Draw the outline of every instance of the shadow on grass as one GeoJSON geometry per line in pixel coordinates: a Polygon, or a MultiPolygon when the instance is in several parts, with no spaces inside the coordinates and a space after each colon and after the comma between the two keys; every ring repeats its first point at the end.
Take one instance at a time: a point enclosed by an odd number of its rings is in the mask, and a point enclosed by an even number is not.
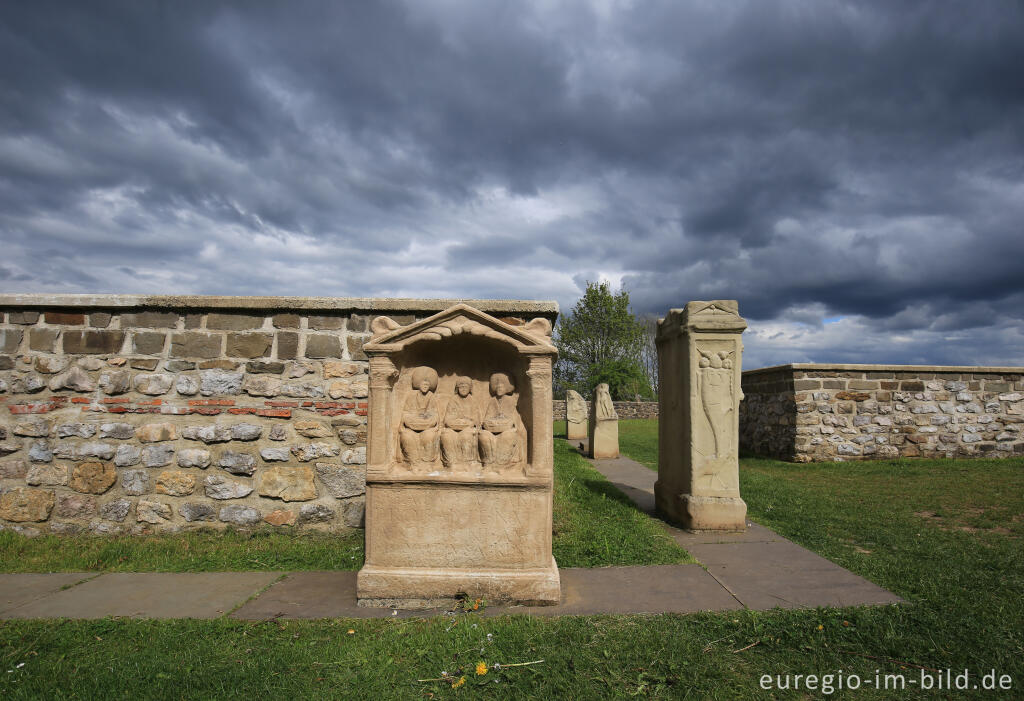
{"type": "Polygon", "coordinates": [[[584,486],[592,492],[602,497],[616,501],[628,506],[633,509],[642,513],[642,511],[636,503],[625,494],[621,490],[616,484],[606,480],[584,480],[584,486]]]}

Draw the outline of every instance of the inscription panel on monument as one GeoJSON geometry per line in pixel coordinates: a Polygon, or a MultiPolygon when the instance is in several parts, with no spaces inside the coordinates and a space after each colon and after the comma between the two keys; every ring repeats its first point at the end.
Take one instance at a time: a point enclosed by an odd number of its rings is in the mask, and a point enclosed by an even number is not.
{"type": "Polygon", "coordinates": [[[390,485],[374,490],[372,509],[400,516],[388,519],[376,519],[367,525],[367,542],[388,544],[369,555],[376,565],[402,567],[500,568],[544,567],[550,565],[550,527],[546,519],[536,517],[548,511],[547,495],[540,490],[485,488],[463,490],[427,485],[416,487],[390,485]]]}

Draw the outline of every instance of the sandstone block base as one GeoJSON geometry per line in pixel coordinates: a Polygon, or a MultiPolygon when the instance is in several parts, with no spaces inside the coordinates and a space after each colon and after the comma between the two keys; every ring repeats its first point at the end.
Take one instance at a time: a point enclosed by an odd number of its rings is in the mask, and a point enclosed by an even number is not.
{"type": "Polygon", "coordinates": [[[655,489],[656,510],[673,522],[691,532],[741,532],[746,530],[746,504],[740,497],[709,497],[684,494],[669,494],[656,483],[655,489]]]}
{"type": "Polygon", "coordinates": [[[618,420],[612,420],[608,421],[599,421],[594,429],[590,447],[590,457],[594,459],[609,459],[619,457],[618,424],[618,420]]]}
{"type": "Polygon", "coordinates": [[[505,569],[411,568],[364,566],[357,576],[357,597],[359,607],[382,607],[412,609],[432,608],[451,605],[461,598],[475,599],[480,598],[490,603],[514,603],[526,605],[555,605],[560,603],[560,581],[556,564],[553,558],[549,567],[515,570],[505,569]]]}
{"type": "Polygon", "coordinates": [[[588,436],[586,422],[577,422],[569,421],[567,424],[567,437],[569,440],[586,439],[588,436]]]}

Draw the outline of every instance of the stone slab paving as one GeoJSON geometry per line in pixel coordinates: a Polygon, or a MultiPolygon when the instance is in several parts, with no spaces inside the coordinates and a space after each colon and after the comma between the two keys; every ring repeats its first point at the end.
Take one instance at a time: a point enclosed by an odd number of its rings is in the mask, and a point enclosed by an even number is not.
{"type": "MultiPolygon", "coordinates": [[[[709,573],[747,608],[758,609],[861,605],[899,603],[902,599],[875,584],[788,540],[765,527],[748,520],[745,533],[693,534],[665,524],[666,529],[680,545],[706,566],[709,573]]],[[[654,516],[654,484],[657,478],[656,472],[631,459],[621,456],[615,459],[587,460],[638,505],[642,511],[654,516]]],[[[582,445],[581,452],[585,452],[585,441],[574,441],[573,446],[582,445]]]]}
{"type": "MultiPolygon", "coordinates": [[[[662,613],[690,613],[705,610],[728,610],[741,608],[741,604],[699,565],[669,565],[649,567],[571,568],[561,569],[562,602],[554,606],[489,606],[484,611],[484,615],[532,614],[549,616],[570,615],[662,613]]],[[[376,618],[393,616],[393,609],[363,608],[356,605],[356,572],[300,572],[291,574],[231,614],[232,618],[247,620],[331,618],[376,618]]],[[[397,617],[419,617],[444,614],[442,608],[425,611],[398,611],[397,617]]]]}
{"type": "Polygon", "coordinates": [[[7,617],[8,612],[37,600],[53,595],[67,587],[71,587],[96,576],[96,573],[41,573],[33,574],[0,575],[0,617],[7,617]]]}
{"type": "MultiPolygon", "coordinates": [[[[136,618],[191,618],[210,619],[223,616],[283,575],[277,572],[213,572],[209,573],[114,573],[104,574],[62,591],[52,591],[53,584],[46,583],[52,593],[1,613],[1,618],[101,618],[109,616],[120,616],[136,618]]],[[[0,575],[0,586],[27,589],[33,587],[33,581],[24,577],[55,577],[59,575],[13,575],[0,575]]]]}

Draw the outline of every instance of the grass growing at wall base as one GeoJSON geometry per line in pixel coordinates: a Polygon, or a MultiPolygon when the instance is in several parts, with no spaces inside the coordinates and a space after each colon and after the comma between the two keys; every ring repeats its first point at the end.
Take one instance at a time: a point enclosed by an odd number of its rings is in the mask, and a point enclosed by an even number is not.
{"type": "MultiPolygon", "coordinates": [[[[10,531],[0,531],[0,572],[108,571],[113,572],[166,571],[170,572],[241,571],[354,570],[363,565],[363,530],[335,534],[281,532],[263,526],[253,532],[201,530],[154,536],[38,536],[32,539],[10,531]]],[[[668,564],[693,561],[661,529],[658,522],[641,513],[601,475],[562,442],[556,440],[553,550],[560,567],[596,567],[614,565],[668,564]]]]}

